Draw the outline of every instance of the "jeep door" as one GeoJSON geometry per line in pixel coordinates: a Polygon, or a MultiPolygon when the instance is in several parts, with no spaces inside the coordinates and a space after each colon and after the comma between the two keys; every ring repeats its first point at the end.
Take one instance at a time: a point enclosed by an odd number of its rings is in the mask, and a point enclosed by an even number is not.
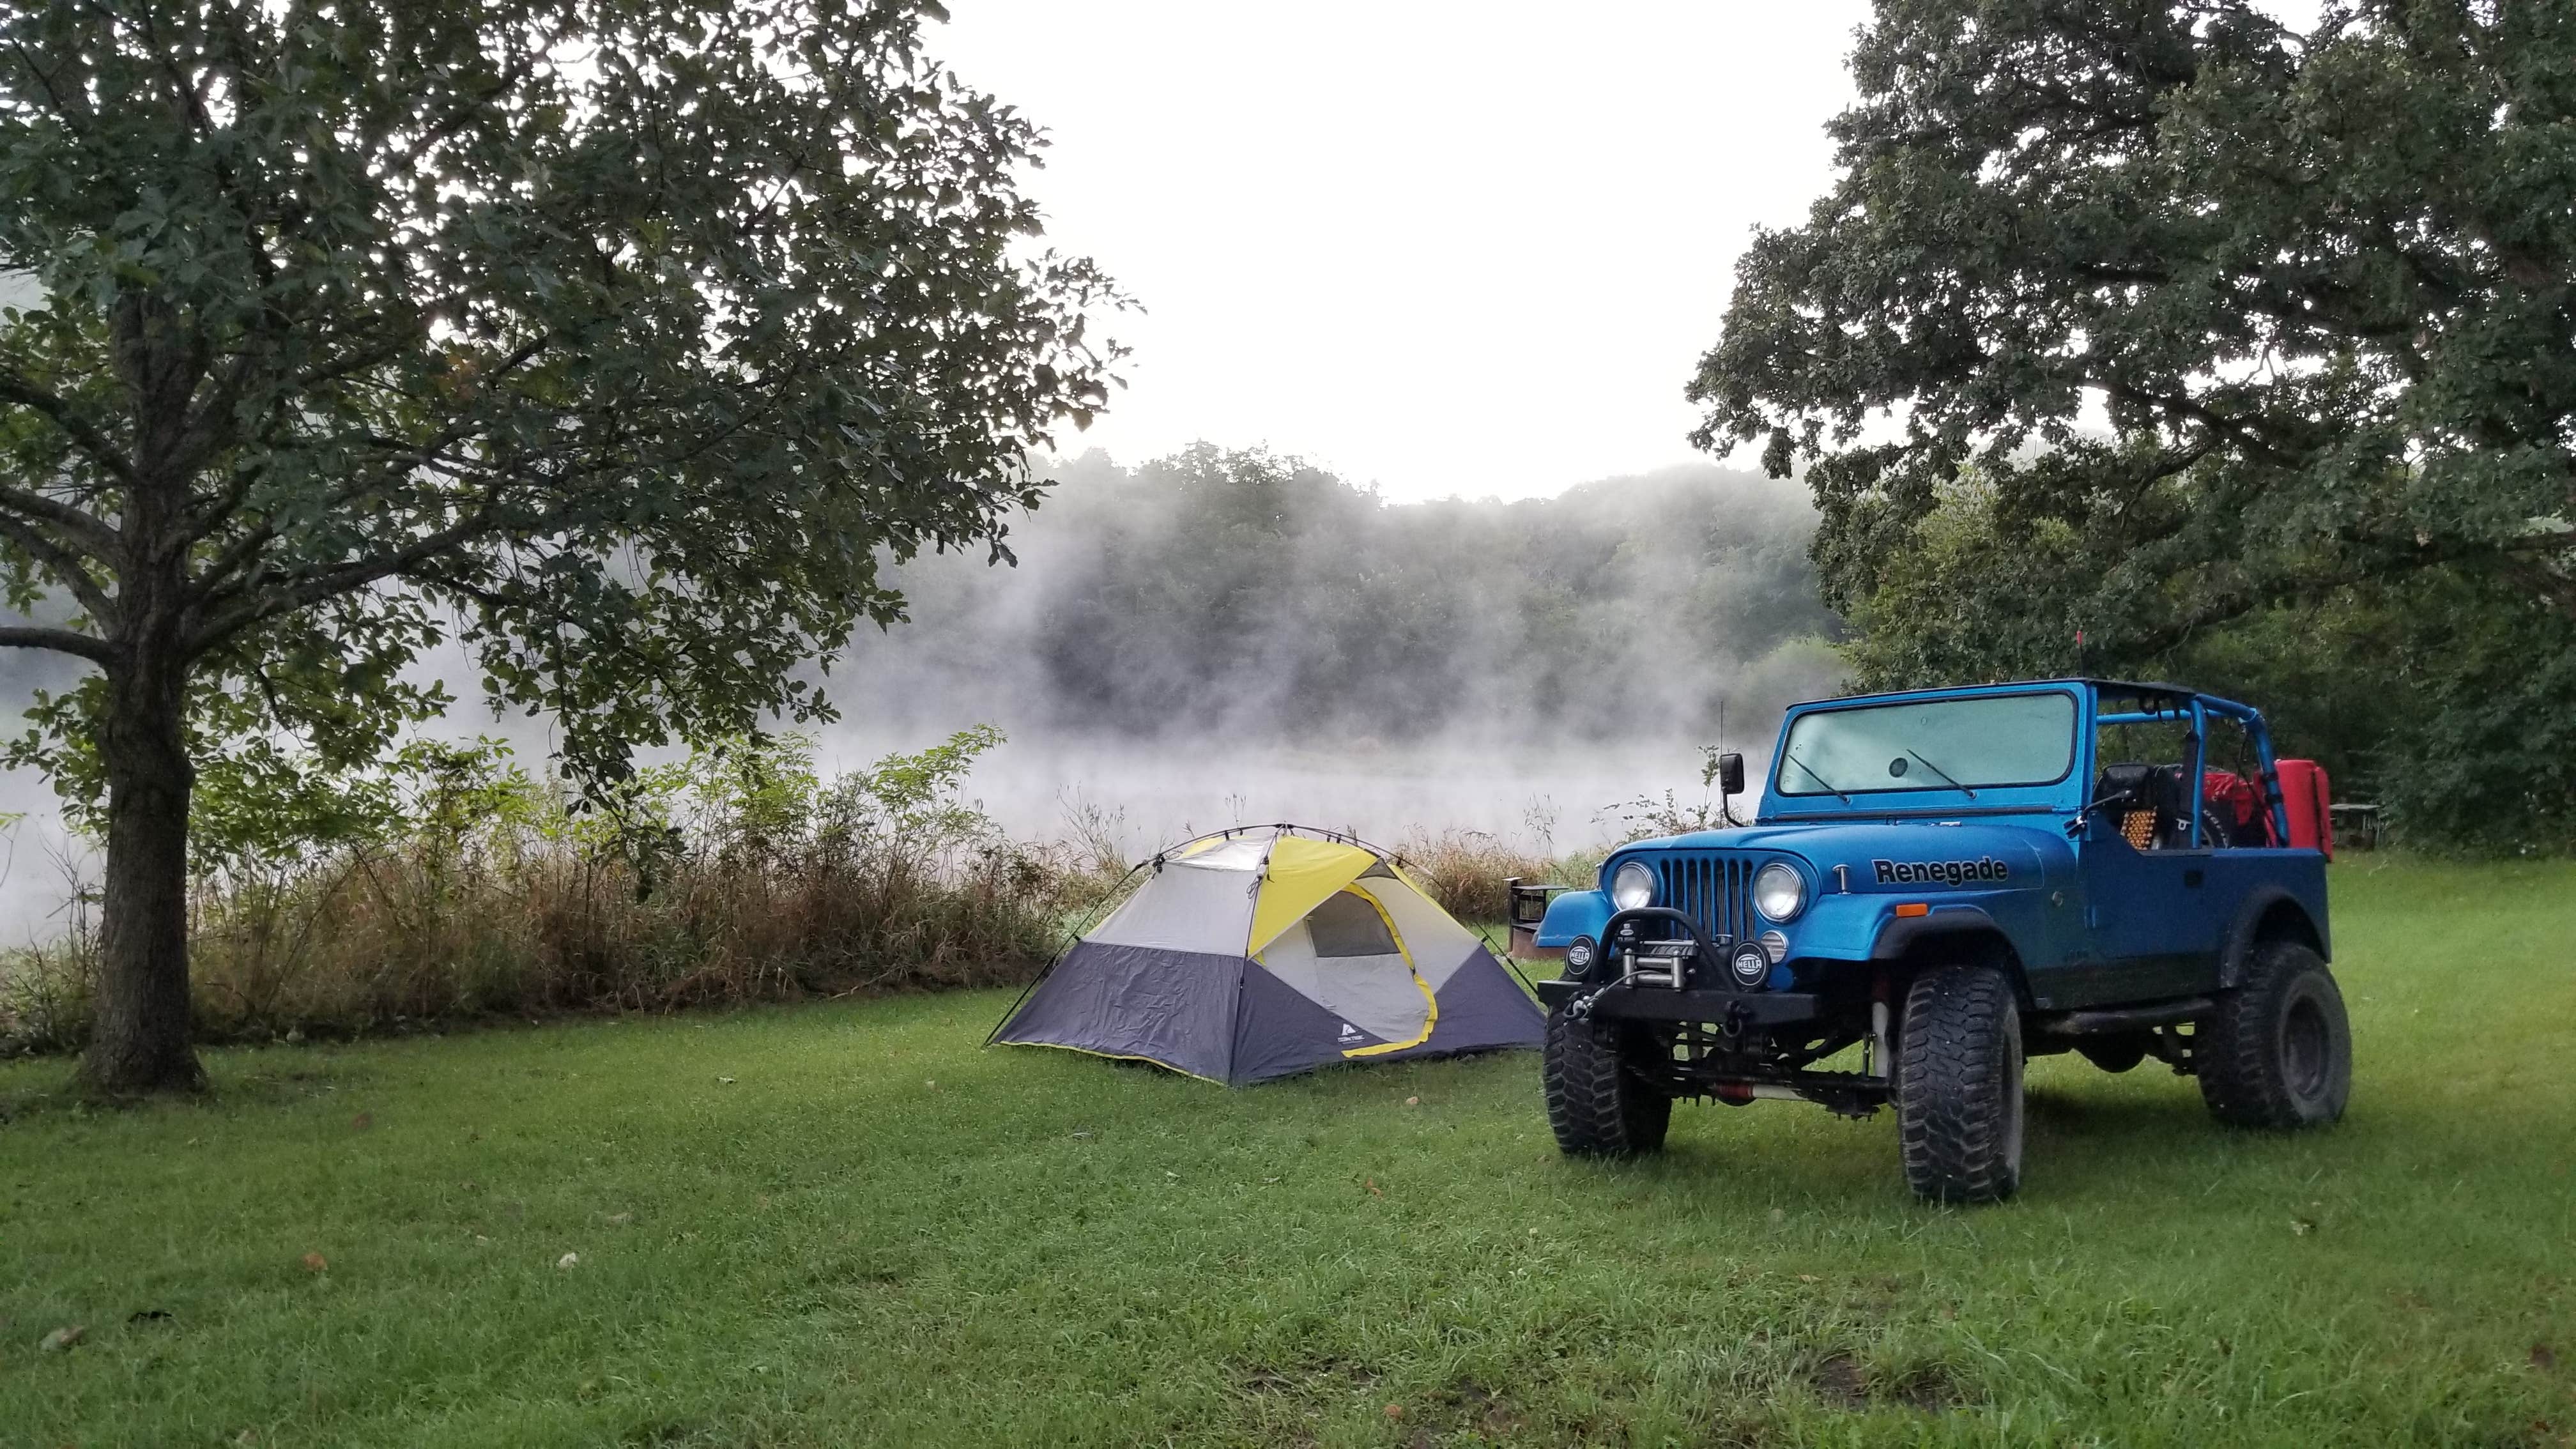
{"type": "Polygon", "coordinates": [[[2224,912],[2212,897],[2212,850],[2180,848],[2135,849],[2111,820],[2093,820],[2078,848],[2078,870],[2084,884],[2087,929],[2099,968],[2061,993],[2056,1004],[2065,1007],[2149,1000],[2202,993],[2216,987],[2224,912]]]}
{"type": "Polygon", "coordinates": [[[2188,697],[2158,693],[2124,697],[2105,689],[2098,699],[2092,754],[2095,795],[2077,851],[2091,957],[2098,965],[2059,995],[2062,1006],[2142,1001],[2201,993],[2216,988],[2226,909],[2212,891],[2215,842],[2194,827],[2193,806],[2205,750],[2188,697]]]}

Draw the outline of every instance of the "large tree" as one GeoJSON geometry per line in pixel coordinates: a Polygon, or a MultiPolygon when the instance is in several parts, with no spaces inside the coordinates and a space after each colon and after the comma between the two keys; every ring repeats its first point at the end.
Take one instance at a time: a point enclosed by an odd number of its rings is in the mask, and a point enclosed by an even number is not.
{"type": "Polygon", "coordinates": [[[2295,32],[2240,0],[1881,0],[1850,61],[1860,100],[1832,123],[1840,174],[1800,227],[1760,234],[1741,262],[1723,333],[1689,390],[1708,409],[1695,440],[1712,449],[1757,441],[1775,474],[1804,465],[1824,514],[1815,550],[1830,602],[1881,627],[1917,633],[1886,657],[1990,660],[1997,671],[2155,658],[2248,612],[2437,569],[2499,580],[2531,606],[2576,615],[2576,8],[2495,0],[2346,0],[2295,32]]]}
{"type": "Polygon", "coordinates": [[[1084,342],[1085,309],[1112,297],[1089,264],[1027,251],[1040,226],[1015,179],[1039,140],[1029,125],[924,56],[914,0],[34,0],[0,18],[0,263],[38,295],[0,317],[0,582],[21,614],[0,644],[72,654],[93,668],[82,687],[46,701],[21,753],[98,796],[106,840],[99,1012],[83,1075],[113,1092],[192,1085],[185,930],[188,807],[197,763],[239,736],[296,735],[331,760],[361,759],[439,697],[404,681],[421,651],[452,639],[473,653],[495,701],[553,712],[572,769],[613,777],[633,746],[826,707],[793,670],[902,606],[878,576],[879,555],[1000,543],[1005,514],[1038,498],[1022,456],[1101,403],[1110,348],[1084,342]]]}

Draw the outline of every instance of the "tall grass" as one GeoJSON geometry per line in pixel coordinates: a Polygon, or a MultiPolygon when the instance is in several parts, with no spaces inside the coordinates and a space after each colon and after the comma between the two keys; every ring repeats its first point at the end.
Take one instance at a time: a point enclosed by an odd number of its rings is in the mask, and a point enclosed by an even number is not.
{"type": "Polygon", "coordinates": [[[1529,884],[1553,884],[1589,887],[1597,874],[1604,851],[1557,855],[1544,848],[1534,850],[1485,832],[1455,829],[1407,836],[1396,849],[1401,864],[1451,913],[1470,925],[1498,922],[1507,918],[1506,879],[1517,878],[1529,884]]]}
{"type": "MultiPolygon", "coordinates": [[[[244,855],[199,874],[192,891],[192,984],[197,1030],[208,1041],[376,1032],[459,1018],[597,1008],[647,1009],[885,990],[1016,983],[1056,947],[1064,921],[1094,903],[1115,876],[1096,849],[1015,842],[962,793],[966,771],[999,734],[980,729],[827,781],[798,737],[745,739],[639,775],[607,802],[581,801],[535,783],[497,747],[431,749],[389,792],[374,824],[321,847],[244,855]]],[[[0,1043],[37,1051],[78,1049],[87,1036],[97,943],[83,912],[58,942],[0,957],[0,1043]]]]}

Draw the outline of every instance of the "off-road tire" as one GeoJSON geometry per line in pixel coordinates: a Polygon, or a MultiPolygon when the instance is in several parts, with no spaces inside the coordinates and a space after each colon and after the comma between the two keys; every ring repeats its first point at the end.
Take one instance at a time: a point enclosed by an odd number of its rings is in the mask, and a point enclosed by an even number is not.
{"type": "Polygon", "coordinates": [[[1664,1145],[1673,1101],[1621,1065],[1620,1030],[1614,1023],[1569,1018],[1561,1008],[1550,1014],[1543,1052],[1542,1083],[1548,1118],[1561,1151],[1568,1155],[1625,1157],[1660,1151],[1664,1145]]]}
{"type": "Polygon", "coordinates": [[[2023,1140],[2023,1055],[2019,1008],[2009,977],[1991,965],[1957,965],[1933,969],[1914,979],[1907,996],[1897,1060],[1896,1096],[1901,1157],[1909,1186],[1922,1198],[1951,1203],[1995,1202],[2010,1197],[2019,1185],[2023,1140]]]}
{"type": "Polygon", "coordinates": [[[2310,948],[2293,940],[2273,940],[2257,944],[2243,983],[2219,996],[2215,1012],[2195,1025],[2193,1057],[2205,1104],[2221,1122],[2250,1129],[2289,1130],[2325,1126],[2340,1119],[2350,1091],[2350,1031],[2343,1000],[2326,963],[2310,948]]]}

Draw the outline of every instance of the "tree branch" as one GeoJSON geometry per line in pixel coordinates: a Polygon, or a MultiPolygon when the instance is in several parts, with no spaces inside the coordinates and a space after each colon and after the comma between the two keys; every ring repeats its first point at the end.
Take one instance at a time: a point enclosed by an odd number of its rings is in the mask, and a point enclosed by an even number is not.
{"type": "Polygon", "coordinates": [[[103,628],[114,628],[119,617],[115,601],[90,577],[80,558],[24,522],[0,512],[0,536],[38,561],[68,590],[103,628]]]}
{"type": "Polygon", "coordinates": [[[122,537],[106,523],[77,508],[26,490],[0,485],[0,510],[13,510],[24,517],[58,528],[83,550],[103,561],[115,555],[122,545],[122,537]]]}
{"type": "Polygon", "coordinates": [[[133,465],[95,427],[72,411],[64,401],[10,370],[0,369],[0,402],[13,402],[39,412],[67,435],[87,455],[123,483],[130,485],[135,481],[133,465]]]}
{"type": "MultiPolygon", "coordinates": [[[[484,420],[468,416],[458,418],[436,436],[395,454],[357,483],[351,485],[326,500],[319,511],[326,516],[334,515],[367,495],[396,482],[408,471],[428,467],[483,426],[484,420]]],[[[197,577],[205,599],[218,598],[220,584],[230,575],[248,565],[277,534],[274,524],[263,522],[234,543],[197,577]]],[[[482,387],[522,367],[550,344],[552,333],[544,333],[513,350],[476,384],[482,387]]],[[[189,530],[187,542],[193,544],[219,528],[247,491],[247,482],[236,486],[198,526],[189,530]]]]}
{"type": "MultiPolygon", "coordinates": [[[[452,135],[484,109],[513,90],[534,71],[536,56],[545,50],[540,48],[513,61],[491,88],[473,96],[470,102],[456,106],[444,117],[431,125],[402,150],[388,155],[382,169],[387,174],[410,169],[428,149],[452,135]]],[[[559,42],[564,32],[559,28],[552,37],[559,42]]]]}
{"type": "Polygon", "coordinates": [[[0,626],[0,647],[42,649],[72,654],[105,666],[114,659],[114,649],[105,641],[69,630],[34,626],[0,626]]]}
{"type": "Polygon", "coordinates": [[[494,499],[488,496],[472,516],[390,553],[346,563],[280,586],[270,593],[248,597],[190,634],[184,651],[193,658],[252,625],[388,578],[499,528],[492,516],[494,499]]]}

